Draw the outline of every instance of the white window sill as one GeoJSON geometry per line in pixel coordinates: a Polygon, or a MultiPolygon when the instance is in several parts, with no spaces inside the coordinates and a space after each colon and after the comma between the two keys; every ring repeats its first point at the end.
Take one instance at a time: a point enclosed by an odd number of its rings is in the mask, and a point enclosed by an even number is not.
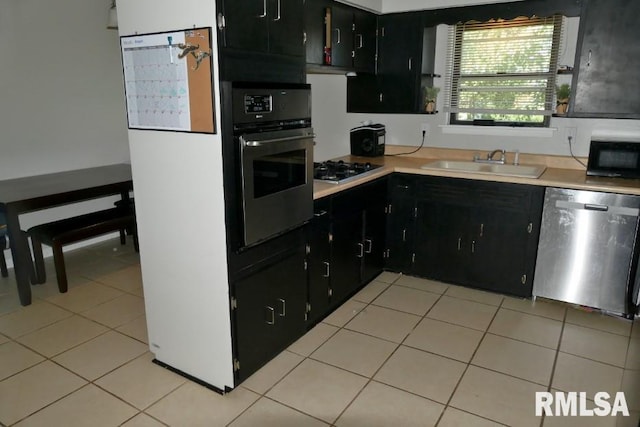
{"type": "Polygon", "coordinates": [[[443,134],[481,135],[498,136],[538,137],[539,138],[551,138],[557,130],[557,128],[527,127],[486,126],[456,125],[440,125],[443,134]]]}

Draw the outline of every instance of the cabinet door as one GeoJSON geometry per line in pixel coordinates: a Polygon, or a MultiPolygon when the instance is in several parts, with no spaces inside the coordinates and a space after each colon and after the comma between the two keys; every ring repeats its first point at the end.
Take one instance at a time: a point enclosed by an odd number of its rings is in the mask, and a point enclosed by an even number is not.
{"type": "Polygon", "coordinates": [[[570,116],[582,117],[640,118],[640,75],[640,45],[637,41],[640,37],[637,18],[640,13],[640,3],[636,0],[618,0],[606,2],[584,1],[580,21],[580,27],[576,63],[577,67],[571,99],[570,116]]]}
{"type": "Polygon", "coordinates": [[[304,269],[304,251],[298,251],[253,273],[235,283],[233,287],[238,307],[234,311],[234,332],[236,343],[236,357],[240,363],[240,369],[237,373],[238,381],[244,380],[305,332],[306,291],[306,273],[304,269]]]}
{"type": "Polygon", "coordinates": [[[351,9],[346,7],[340,7],[337,3],[333,3],[331,14],[331,66],[352,67],[353,63],[353,13],[351,9]]]}
{"type": "Polygon", "coordinates": [[[386,247],[386,219],[387,221],[386,209],[387,201],[385,196],[387,192],[386,179],[368,189],[371,199],[366,205],[364,215],[364,261],[362,267],[362,276],[359,284],[368,283],[381,273],[384,268],[384,251],[386,247]]]}
{"type": "Polygon", "coordinates": [[[268,5],[262,0],[246,0],[242,1],[232,0],[223,0],[223,7],[226,26],[224,32],[224,46],[228,48],[260,52],[267,52],[269,48],[268,24],[269,20],[267,8],[268,5]]]}
{"type": "Polygon", "coordinates": [[[418,275],[446,282],[465,284],[467,280],[467,264],[469,260],[469,248],[471,243],[468,237],[468,229],[469,207],[441,202],[418,200],[417,205],[415,252],[414,272],[418,275]]]}
{"type": "Polygon", "coordinates": [[[544,187],[535,187],[526,185],[477,182],[470,186],[476,199],[470,220],[471,258],[469,266],[469,279],[471,285],[499,292],[526,297],[531,297],[534,269],[544,187]]]}
{"type": "Polygon", "coordinates": [[[469,213],[473,203],[472,199],[473,193],[469,188],[469,180],[432,177],[423,177],[418,181],[416,186],[417,208],[414,270],[416,274],[435,279],[449,282],[462,284],[466,283],[470,243],[468,229],[469,213]]]}
{"type": "Polygon", "coordinates": [[[364,255],[363,230],[363,210],[359,210],[343,213],[335,212],[332,221],[332,233],[333,239],[331,249],[331,273],[330,283],[332,295],[330,304],[334,307],[343,302],[360,284],[362,263],[364,255]]]}
{"type": "Polygon", "coordinates": [[[375,72],[376,40],[377,19],[375,14],[360,10],[354,10],[354,51],[353,66],[358,71],[373,73],[375,72]]]}
{"type": "Polygon", "coordinates": [[[356,76],[347,78],[347,112],[372,113],[383,112],[381,85],[379,77],[374,74],[366,74],[360,73],[356,76]]]}
{"type": "Polygon", "coordinates": [[[277,343],[280,351],[292,343],[306,332],[306,305],[308,297],[307,290],[307,273],[304,268],[305,262],[305,254],[302,249],[279,263],[278,279],[271,294],[271,300],[275,307],[276,317],[276,332],[278,336],[277,343]]]}
{"type": "Polygon", "coordinates": [[[382,108],[384,112],[395,113],[410,113],[418,111],[418,101],[420,94],[420,77],[422,53],[421,47],[423,31],[420,14],[414,13],[383,15],[379,17],[378,38],[379,42],[378,57],[378,73],[381,78],[382,108]]]}
{"type": "Polygon", "coordinates": [[[498,292],[527,297],[531,296],[531,289],[532,281],[527,279],[526,258],[529,235],[528,230],[528,217],[527,213],[496,209],[485,208],[474,211],[470,236],[471,242],[470,285],[498,292]]]}
{"type": "Polygon", "coordinates": [[[323,65],[324,61],[324,50],[325,40],[324,36],[325,26],[325,9],[329,6],[329,1],[325,0],[306,0],[304,6],[304,28],[305,40],[306,63],[309,64],[323,65]]]}
{"type": "Polygon", "coordinates": [[[310,312],[308,314],[308,323],[312,324],[321,319],[328,311],[330,298],[329,293],[330,285],[329,281],[331,269],[331,252],[329,210],[329,199],[322,199],[314,202],[314,217],[311,222],[308,230],[309,234],[308,242],[309,248],[308,261],[309,295],[310,312]]]}
{"type": "Polygon", "coordinates": [[[414,189],[415,181],[411,175],[405,175],[393,174],[389,180],[388,193],[389,204],[388,207],[387,220],[386,243],[387,251],[386,268],[395,271],[407,273],[411,273],[413,267],[412,258],[413,250],[415,215],[414,216],[415,200],[414,189]]]}
{"type": "Polygon", "coordinates": [[[269,0],[267,2],[269,11],[268,15],[269,23],[269,52],[275,54],[279,54],[291,56],[304,56],[304,42],[303,27],[304,23],[303,19],[304,7],[303,0],[269,0]]]}

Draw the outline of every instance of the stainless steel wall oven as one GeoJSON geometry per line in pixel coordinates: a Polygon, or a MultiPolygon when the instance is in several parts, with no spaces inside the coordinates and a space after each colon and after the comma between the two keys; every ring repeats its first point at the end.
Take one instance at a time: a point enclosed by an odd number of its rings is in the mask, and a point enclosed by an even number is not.
{"type": "Polygon", "coordinates": [[[242,225],[242,246],[250,246],[303,224],[313,216],[313,130],[311,126],[311,110],[310,87],[306,85],[260,85],[252,84],[234,84],[232,91],[233,140],[236,147],[239,197],[242,225]]]}

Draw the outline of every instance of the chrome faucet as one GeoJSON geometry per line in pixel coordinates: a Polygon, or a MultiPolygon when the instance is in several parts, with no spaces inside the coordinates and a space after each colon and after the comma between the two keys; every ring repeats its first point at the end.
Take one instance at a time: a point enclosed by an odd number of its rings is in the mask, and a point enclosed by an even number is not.
{"type": "Polygon", "coordinates": [[[481,158],[479,154],[474,155],[473,161],[476,162],[482,163],[505,164],[506,160],[506,151],[503,149],[496,149],[488,154],[486,158],[481,158]],[[494,159],[494,156],[499,153],[501,154],[499,159],[494,159]]]}

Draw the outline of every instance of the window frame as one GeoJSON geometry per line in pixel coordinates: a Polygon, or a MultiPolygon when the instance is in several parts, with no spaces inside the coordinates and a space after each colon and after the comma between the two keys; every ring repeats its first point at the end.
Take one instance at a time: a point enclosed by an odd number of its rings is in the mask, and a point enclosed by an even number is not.
{"type": "MultiPolygon", "coordinates": [[[[533,128],[549,128],[553,112],[557,71],[561,39],[563,28],[563,16],[557,14],[549,17],[518,17],[507,20],[492,20],[481,23],[477,22],[459,23],[453,26],[450,44],[449,63],[447,88],[448,92],[447,108],[449,109],[449,125],[478,126],[499,126],[533,128]],[[531,77],[538,79],[546,79],[544,110],[540,110],[540,114],[544,119],[540,122],[475,120],[458,120],[458,114],[465,111],[458,111],[459,90],[461,81],[465,78],[461,74],[461,55],[463,35],[465,30],[465,25],[470,27],[466,31],[476,31],[486,27],[486,29],[514,26],[530,26],[543,24],[549,21],[554,25],[552,36],[548,71],[542,72],[512,73],[508,75],[517,79],[531,77]]],[[[488,79],[499,79],[506,76],[499,73],[485,74],[488,79]]],[[[478,74],[473,77],[482,78],[483,74],[478,74]]],[[[514,110],[515,115],[519,110],[514,110]]]]}

